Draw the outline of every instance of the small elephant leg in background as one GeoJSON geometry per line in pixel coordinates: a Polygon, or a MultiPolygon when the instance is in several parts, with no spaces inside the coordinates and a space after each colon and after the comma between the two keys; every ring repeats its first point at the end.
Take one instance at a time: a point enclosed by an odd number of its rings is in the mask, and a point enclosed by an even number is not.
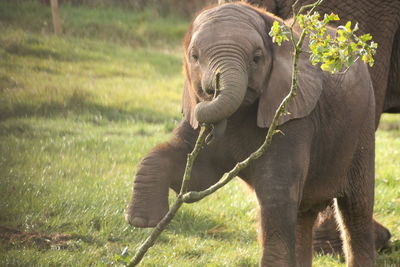
{"type": "Polygon", "coordinates": [[[318,213],[316,212],[304,212],[298,214],[296,232],[296,256],[297,262],[299,267],[312,267],[312,251],[313,253],[312,244],[312,229],[318,213]]]}
{"type": "Polygon", "coordinates": [[[335,217],[334,204],[332,203],[322,212],[318,214],[313,230],[313,248],[314,252],[321,254],[336,254],[343,255],[343,250],[342,248],[343,244],[338,224],[335,217]]]}
{"type": "MultiPolygon", "coordinates": [[[[313,229],[313,246],[314,252],[321,254],[336,254],[343,255],[343,244],[338,227],[338,224],[335,217],[334,206],[330,205],[327,209],[322,212],[318,215],[317,221],[313,229]]],[[[374,221],[375,250],[380,251],[388,247],[391,236],[390,231],[375,220],[374,221]]]]}

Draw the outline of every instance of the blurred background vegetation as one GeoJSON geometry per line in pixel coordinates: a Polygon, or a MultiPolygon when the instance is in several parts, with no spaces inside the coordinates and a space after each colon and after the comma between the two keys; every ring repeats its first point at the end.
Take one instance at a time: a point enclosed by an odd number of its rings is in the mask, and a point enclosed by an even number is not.
{"type": "MultiPolygon", "coordinates": [[[[118,255],[127,247],[129,256],[146,236],[149,230],[135,229],[126,224],[123,217],[125,207],[130,197],[135,169],[140,159],[155,145],[168,139],[172,130],[181,118],[180,103],[183,83],[181,42],[193,14],[209,2],[197,0],[60,0],[59,9],[63,33],[60,37],[53,34],[51,10],[47,0],[1,0],[0,8],[0,266],[105,266],[118,264],[118,255]]],[[[256,227],[256,199],[236,180],[216,194],[194,205],[186,205],[155,247],[151,249],[142,266],[257,266],[259,255],[256,227]]],[[[398,188],[400,181],[400,116],[385,114],[377,135],[377,171],[375,217],[393,233],[391,248],[379,257],[380,266],[391,266],[399,263],[400,253],[400,192],[398,188]]],[[[337,257],[315,256],[314,266],[344,266],[337,257]]]]}
{"type": "MultiPolygon", "coordinates": [[[[132,10],[130,11],[138,12],[142,11],[148,8],[150,8],[159,14],[164,16],[172,14],[178,16],[189,17],[203,8],[211,4],[216,4],[218,0],[58,0],[60,5],[66,4],[70,4],[76,6],[80,6],[84,5],[90,7],[99,7],[103,8],[112,7],[117,7],[132,10]]],[[[50,0],[37,0],[46,5],[50,5],[50,0]]]]}

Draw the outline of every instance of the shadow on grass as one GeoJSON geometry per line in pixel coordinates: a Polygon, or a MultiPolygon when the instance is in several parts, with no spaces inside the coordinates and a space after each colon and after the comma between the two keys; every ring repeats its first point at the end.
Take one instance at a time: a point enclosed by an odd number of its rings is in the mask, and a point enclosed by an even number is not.
{"type": "Polygon", "coordinates": [[[122,108],[111,106],[102,105],[91,101],[75,101],[73,95],[68,100],[63,103],[55,101],[39,104],[22,103],[14,104],[12,110],[0,110],[0,121],[15,118],[38,117],[48,118],[55,117],[66,117],[70,115],[80,116],[87,119],[91,123],[100,125],[112,121],[120,122],[125,121],[155,123],[163,123],[177,118],[169,116],[164,113],[158,112],[152,109],[144,107],[135,108],[128,110],[122,108]]]}
{"type": "MultiPolygon", "coordinates": [[[[11,70],[19,71],[19,65],[14,63],[13,57],[17,56],[26,60],[25,58],[36,58],[42,60],[46,60],[50,59],[58,62],[81,63],[92,63],[95,70],[95,64],[109,61],[110,59],[134,63],[134,67],[148,67],[149,71],[153,72],[158,75],[166,76],[175,75],[181,71],[181,58],[173,54],[163,51],[141,48],[142,49],[123,50],[115,49],[115,45],[109,44],[95,44],[82,42],[78,44],[60,42],[58,46],[52,43],[47,43],[43,38],[26,34],[22,34],[17,38],[8,37],[0,40],[0,48],[4,48],[4,60],[0,64],[11,70]]],[[[95,73],[91,74],[99,78],[105,78],[119,76],[131,76],[128,67],[125,71],[110,69],[106,73],[95,73]]],[[[60,74],[59,71],[47,67],[39,66],[34,66],[31,70],[53,74],[60,74]]],[[[0,85],[7,86],[14,85],[15,82],[10,81],[10,77],[3,77],[0,80],[0,85]]],[[[76,68],[86,68],[77,64],[76,68]]]]}
{"type": "Polygon", "coordinates": [[[250,231],[242,232],[239,234],[235,231],[231,231],[232,228],[228,227],[224,221],[219,221],[209,216],[202,214],[195,213],[195,211],[187,209],[183,209],[182,211],[178,212],[171,224],[170,231],[172,231],[176,234],[181,235],[187,237],[191,236],[195,236],[204,239],[213,239],[225,241],[234,240],[238,243],[238,238],[247,242],[250,240],[255,240],[256,237],[255,228],[250,231]]]}
{"type": "MultiPolygon", "coordinates": [[[[28,38],[27,42],[21,43],[12,43],[4,46],[4,50],[8,53],[16,55],[22,57],[35,57],[41,59],[47,59],[51,58],[60,61],[72,62],[95,61],[99,61],[103,59],[98,56],[93,56],[83,53],[77,53],[73,51],[70,51],[67,53],[61,51],[57,51],[56,49],[45,47],[40,47],[35,45],[35,41],[29,41],[36,38],[28,38]]],[[[37,41],[40,45],[42,41],[37,41]]]]}

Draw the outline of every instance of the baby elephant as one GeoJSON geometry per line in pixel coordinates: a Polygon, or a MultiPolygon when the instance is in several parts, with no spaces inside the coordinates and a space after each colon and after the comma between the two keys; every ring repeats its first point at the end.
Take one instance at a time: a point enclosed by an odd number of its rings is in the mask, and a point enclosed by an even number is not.
{"type": "MultiPolygon", "coordinates": [[[[310,64],[306,54],[299,61],[299,85],[297,95],[288,107],[290,113],[279,120],[279,129],[284,133],[275,135],[271,146],[264,155],[238,175],[254,189],[260,206],[260,218],[262,249],[261,266],[311,266],[312,256],[313,226],[319,212],[334,203],[342,234],[347,265],[367,267],[374,264],[375,252],[373,211],[374,195],[374,155],[375,109],[373,92],[367,67],[362,63],[355,63],[345,74],[331,75],[310,64]]],[[[268,34],[273,22],[280,19],[266,12],[246,4],[237,3],[221,5],[204,11],[193,21],[186,35],[184,43],[184,58],[185,84],[182,107],[184,119],[175,130],[171,140],[154,148],[139,164],[134,185],[134,193],[126,215],[128,222],[137,227],[154,227],[168,210],[168,187],[178,192],[181,184],[187,154],[191,151],[198,134],[199,123],[212,123],[223,133],[203,149],[194,165],[192,179],[189,190],[202,190],[213,184],[239,161],[243,160],[260,146],[263,141],[276,109],[289,90],[291,81],[291,43],[287,42],[280,46],[274,45],[268,34]]]]}

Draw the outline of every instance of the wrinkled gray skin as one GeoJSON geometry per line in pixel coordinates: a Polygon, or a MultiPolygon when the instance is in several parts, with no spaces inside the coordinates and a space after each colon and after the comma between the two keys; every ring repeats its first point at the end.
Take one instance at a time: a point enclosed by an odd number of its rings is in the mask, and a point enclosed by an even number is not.
{"type": "MultiPolygon", "coordinates": [[[[331,76],[310,65],[306,57],[300,59],[300,71],[298,95],[289,106],[290,115],[281,118],[279,128],[285,135],[276,135],[269,150],[238,175],[254,189],[260,206],[260,221],[262,248],[261,266],[311,266],[312,254],[312,229],[318,214],[335,200],[335,205],[341,225],[345,251],[348,266],[373,266],[375,251],[374,231],[378,229],[372,218],[374,185],[374,156],[375,100],[367,67],[361,63],[357,63],[345,74],[331,76]]],[[[227,120],[225,135],[202,150],[194,166],[190,190],[202,190],[213,184],[227,171],[259,147],[263,140],[276,108],[287,93],[290,85],[291,65],[290,44],[286,43],[280,47],[273,45],[267,34],[275,18],[269,14],[242,4],[227,4],[203,12],[198,16],[189,30],[185,42],[185,62],[186,78],[183,99],[183,110],[185,118],[175,130],[171,140],[154,148],[141,162],[136,175],[132,200],[129,205],[126,217],[131,224],[138,227],[154,227],[168,210],[168,188],[179,191],[187,154],[191,151],[198,134],[198,123],[209,122],[217,125],[227,120]],[[211,100],[215,90],[215,74],[218,70],[221,74],[221,91],[215,99],[211,100]]]]}

